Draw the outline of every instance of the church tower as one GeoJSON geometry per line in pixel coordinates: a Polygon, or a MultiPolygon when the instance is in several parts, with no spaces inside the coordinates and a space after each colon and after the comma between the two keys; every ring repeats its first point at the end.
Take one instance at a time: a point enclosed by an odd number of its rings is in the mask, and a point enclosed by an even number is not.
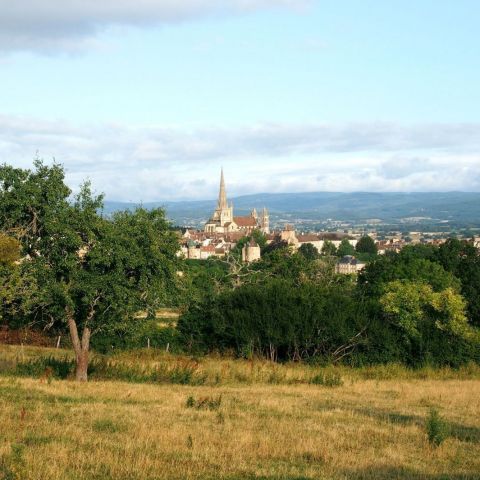
{"type": "Polygon", "coordinates": [[[269,215],[268,210],[264,207],[262,211],[261,224],[261,229],[264,234],[268,234],[270,233],[269,220],[269,215]]]}
{"type": "Polygon", "coordinates": [[[222,166],[221,173],[219,195],[217,205],[217,210],[226,209],[228,208],[226,193],[225,182],[224,177],[223,168],[222,166]]]}
{"type": "Polygon", "coordinates": [[[223,169],[222,167],[220,181],[219,194],[217,202],[217,206],[212,216],[206,224],[204,231],[212,233],[224,233],[224,229],[225,225],[233,221],[233,205],[228,206],[225,183],[223,169]]]}

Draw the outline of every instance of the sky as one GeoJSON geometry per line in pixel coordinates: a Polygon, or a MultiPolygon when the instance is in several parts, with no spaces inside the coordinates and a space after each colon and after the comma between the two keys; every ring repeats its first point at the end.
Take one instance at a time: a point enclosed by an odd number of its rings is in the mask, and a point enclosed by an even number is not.
{"type": "Polygon", "coordinates": [[[86,178],[110,200],[137,201],[212,199],[217,195],[220,169],[223,165],[229,196],[265,192],[345,191],[480,191],[480,2],[474,0],[230,0],[16,0],[0,6],[0,162],[28,168],[35,157],[64,164],[68,182],[74,190],[86,178]]]}

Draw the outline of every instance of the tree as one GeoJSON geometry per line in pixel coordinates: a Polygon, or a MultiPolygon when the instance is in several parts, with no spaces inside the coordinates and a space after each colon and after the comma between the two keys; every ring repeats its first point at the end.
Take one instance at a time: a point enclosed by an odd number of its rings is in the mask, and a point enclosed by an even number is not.
{"type": "Polygon", "coordinates": [[[332,241],[326,240],[325,240],[323,245],[322,248],[322,252],[321,250],[322,255],[331,256],[335,256],[337,252],[337,250],[335,246],[332,241]]]}
{"type": "Polygon", "coordinates": [[[366,235],[366,236],[361,237],[357,243],[355,248],[357,252],[362,253],[376,254],[377,252],[377,248],[374,241],[370,236],[366,235]]]}
{"type": "Polygon", "coordinates": [[[384,295],[380,298],[380,303],[388,319],[395,325],[403,331],[407,346],[411,346],[410,359],[420,355],[421,361],[430,360],[441,357],[444,362],[446,351],[454,346],[458,351],[454,353],[453,360],[456,362],[461,354],[462,344],[469,344],[478,347],[480,337],[479,332],[469,324],[466,314],[466,303],[462,296],[451,287],[436,293],[430,285],[422,283],[396,280],[387,284],[384,295]]]}
{"type": "Polygon", "coordinates": [[[384,293],[385,285],[396,280],[409,281],[423,283],[430,285],[434,291],[440,291],[450,287],[458,291],[460,290],[460,282],[455,276],[448,272],[439,264],[430,260],[409,255],[393,254],[377,256],[375,260],[367,265],[364,270],[360,273],[358,279],[360,288],[368,295],[379,297],[384,293]]]}
{"type": "Polygon", "coordinates": [[[87,381],[90,337],[99,331],[134,319],[141,310],[153,315],[156,308],[167,301],[175,291],[178,242],[176,235],[170,228],[162,209],[147,211],[141,208],[133,212],[120,212],[108,220],[97,213],[102,206],[102,197],[93,195],[89,183],[84,184],[73,202],[70,201],[70,189],[65,185],[63,168],[57,164],[49,167],[37,161],[34,171],[17,169],[6,166],[0,167],[0,228],[8,228],[19,233],[24,253],[28,253],[30,259],[23,263],[40,285],[35,307],[31,313],[33,321],[41,322],[47,327],[68,328],[76,358],[76,380],[87,381]]]}
{"type": "Polygon", "coordinates": [[[448,271],[457,277],[461,283],[461,292],[468,303],[468,313],[472,323],[477,326],[480,326],[480,250],[476,248],[472,243],[455,239],[450,239],[440,246],[436,252],[435,259],[448,271]]]}
{"type": "Polygon", "coordinates": [[[337,252],[337,256],[341,257],[349,255],[354,255],[355,253],[355,249],[352,244],[351,244],[347,238],[343,238],[338,248],[337,252]]]}
{"type": "Polygon", "coordinates": [[[20,260],[21,245],[18,240],[10,236],[4,234],[0,234],[0,264],[4,266],[11,267],[20,260]]]}
{"type": "Polygon", "coordinates": [[[309,243],[303,243],[298,250],[299,255],[300,254],[306,259],[310,261],[316,260],[319,256],[319,254],[318,250],[313,244],[309,243]]]}
{"type": "Polygon", "coordinates": [[[20,314],[24,314],[29,308],[32,297],[35,293],[36,287],[33,279],[22,272],[22,266],[20,260],[21,245],[18,240],[8,235],[0,234],[0,321],[16,321],[15,323],[20,323],[18,318],[15,318],[20,314]]]}
{"type": "Polygon", "coordinates": [[[333,361],[339,361],[351,354],[363,340],[365,319],[362,305],[351,296],[350,288],[322,287],[309,282],[296,285],[289,280],[278,278],[268,278],[260,285],[244,285],[234,290],[224,292],[216,297],[207,299],[201,304],[196,304],[180,318],[178,327],[187,345],[204,351],[233,349],[240,355],[258,354],[273,360],[298,360],[320,356],[333,361]]]}

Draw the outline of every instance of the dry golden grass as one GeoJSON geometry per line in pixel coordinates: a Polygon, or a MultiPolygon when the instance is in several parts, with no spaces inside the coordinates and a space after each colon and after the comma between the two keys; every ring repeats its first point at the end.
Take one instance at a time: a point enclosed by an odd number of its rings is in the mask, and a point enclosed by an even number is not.
{"type": "MultiPolygon", "coordinates": [[[[227,379],[218,385],[199,386],[155,385],[114,382],[95,382],[80,384],[69,381],[50,381],[0,376],[0,478],[28,480],[139,479],[410,479],[479,479],[480,475],[480,382],[477,378],[463,380],[452,379],[453,373],[438,375],[445,380],[405,378],[382,380],[364,380],[358,372],[343,370],[344,386],[333,388],[298,383],[286,384],[281,382],[311,374],[309,368],[301,366],[276,367],[264,362],[258,363],[208,359],[200,366],[213,377],[218,369],[227,379]],[[425,419],[431,406],[435,406],[451,426],[451,435],[439,448],[429,446],[424,427],[425,419]],[[266,372],[255,381],[235,381],[235,375],[259,369],[266,372]],[[269,370],[281,373],[280,384],[267,384],[269,370]],[[212,408],[203,408],[212,399],[212,408]]],[[[18,347],[0,348],[2,358],[16,358],[19,353],[18,347]]],[[[39,349],[24,349],[23,356],[38,356],[39,349]]],[[[152,353],[142,353],[145,362],[156,362],[152,353]]],[[[131,356],[125,355],[124,361],[133,361],[131,356]]]]}

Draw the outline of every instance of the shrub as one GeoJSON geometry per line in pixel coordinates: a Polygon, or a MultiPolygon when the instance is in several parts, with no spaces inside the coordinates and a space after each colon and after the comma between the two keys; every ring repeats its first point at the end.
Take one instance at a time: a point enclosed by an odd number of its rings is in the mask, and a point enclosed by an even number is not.
{"type": "Polygon", "coordinates": [[[429,442],[434,446],[438,446],[448,437],[449,433],[449,427],[446,421],[442,419],[439,413],[435,408],[431,408],[428,416],[426,422],[426,429],[429,442]]]}
{"type": "Polygon", "coordinates": [[[15,374],[22,376],[43,377],[47,378],[66,379],[71,375],[74,369],[74,361],[67,358],[59,359],[51,356],[49,357],[42,357],[22,363],[18,363],[15,370],[15,374]]]}

